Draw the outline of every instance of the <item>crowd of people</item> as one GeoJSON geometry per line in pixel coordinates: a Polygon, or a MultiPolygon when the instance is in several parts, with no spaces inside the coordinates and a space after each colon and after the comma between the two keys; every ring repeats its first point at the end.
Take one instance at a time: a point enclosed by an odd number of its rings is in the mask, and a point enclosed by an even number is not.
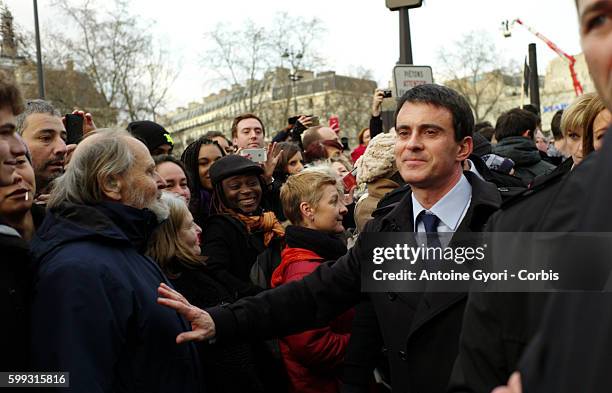
{"type": "MultiPolygon", "coordinates": [[[[611,232],[607,196],[612,144],[604,137],[612,122],[612,0],[576,0],[583,48],[598,93],[584,94],[553,117],[550,141],[543,131],[538,109],[529,106],[504,111],[494,123],[476,123],[466,98],[451,88],[433,84],[416,86],[397,99],[394,127],[384,129],[381,114],[384,91],[374,91],[370,123],[356,132],[360,144],[351,152],[342,144],[340,127],[320,125],[317,116],[296,114],[282,131],[272,133],[255,113],[237,115],[229,130],[209,131],[177,153],[171,134],[161,125],[147,120],[131,122],[126,129],[95,127],[95,114],[74,111],[84,122],[79,144],[67,144],[66,120],[48,101],[22,99],[17,85],[0,75],[0,305],[4,318],[0,328],[3,352],[0,372],[68,372],[71,392],[484,392],[489,393],[605,391],[612,381],[607,368],[612,354],[609,315],[612,298],[606,293],[538,293],[440,292],[426,287],[414,292],[362,292],[362,266],[368,260],[367,233],[426,233],[427,245],[441,245],[443,232],[450,235],[449,246],[462,246],[464,233],[553,232],[611,232]]],[[[580,264],[605,278],[610,272],[608,254],[591,252],[580,264]]],[[[527,246],[517,241],[509,249],[522,256],[527,246]]],[[[577,253],[558,251],[560,263],[577,253]]]]}

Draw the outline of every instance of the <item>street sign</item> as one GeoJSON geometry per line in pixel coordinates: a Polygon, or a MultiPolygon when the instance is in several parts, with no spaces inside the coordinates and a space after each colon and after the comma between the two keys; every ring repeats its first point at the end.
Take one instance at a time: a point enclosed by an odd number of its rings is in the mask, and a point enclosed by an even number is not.
{"type": "Polygon", "coordinates": [[[433,83],[433,76],[431,66],[425,66],[403,65],[398,64],[394,68],[393,72],[394,88],[395,97],[401,97],[405,92],[418,85],[429,84],[433,83]]]}
{"type": "Polygon", "coordinates": [[[422,0],[386,0],[386,7],[393,11],[402,8],[416,8],[421,7],[422,3],[422,0]]]}

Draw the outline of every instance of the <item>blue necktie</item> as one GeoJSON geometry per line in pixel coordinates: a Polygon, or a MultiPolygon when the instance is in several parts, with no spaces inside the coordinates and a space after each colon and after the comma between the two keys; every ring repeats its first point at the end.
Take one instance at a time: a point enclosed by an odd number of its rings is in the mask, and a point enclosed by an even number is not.
{"type": "Polygon", "coordinates": [[[435,214],[423,211],[419,214],[421,221],[423,223],[425,228],[427,239],[427,247],[441,247],[441,243],[438,234],[437,228],[440,222],[440,220],[435,214]]]}
{"type": "MultiPolygon", "coordinates": [[[[436,247],[441,248],[441,243],[438,234],[437,229],[440,219],[434,214],[426,211],[422,211],[419,215],[421,222],[423,222],[426,231],[427,247],[432,248],[436,247]]],[[[425,269],[429,272],[434,272],[438,270],[438,261],[433,261],[429,260],[425,262],[425,269]]]]}

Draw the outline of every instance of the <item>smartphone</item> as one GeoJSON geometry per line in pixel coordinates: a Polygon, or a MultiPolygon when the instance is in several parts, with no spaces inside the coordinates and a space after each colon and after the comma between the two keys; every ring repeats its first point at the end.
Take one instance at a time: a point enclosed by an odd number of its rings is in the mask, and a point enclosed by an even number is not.
{"type": "Polygon", "coordinates": [[[391,98],[392,96],[392,90],[388,89],[384,89],[386,90],[382,90],[383,94],[383,98],[391,98]]]}
{"type": "Polygon", "coordinates": [[[66,114],[65,117],[65,126],[67,135],[66,144],[78,144],[81,140],[83,136],[83,123],[84,119],[80,115],[66,114]]]}
{"type": "Polygon", "coordinates": [[[339,124],[339,120],[338,116],[331,116],[329,119],[329,127],[333,129],[333,130],[337,132],[340,128],[339,124]]]}
{"type": "Polygon", "coordinates": [[[349,172],[343,177],[342,182],[343,180],[344,189],[346,193],[350,192],[353,188],[357,187],[357,182],[355,177],[353,173],[349,172]]]}
{"type": "MultiPolygon", "coordinates": [[[[306,116],[311,118],[311,126],[316,126],[320,125],[320,121],[318,116],[317,116],[310,115],[306,116]]],[[[295,116],[288,118],[288,124],[293,125],[296,123],[300,116],[295,116]]]]}
{"type": "Polygon", "coordinates": [[[262,163],[266,162],[267,158],[267,154],[266,149],[262,148],[255,148],[253,149],[243,149],[240,153],[240,155],[249,159],[254,162],[258,163],[262,163]]]}

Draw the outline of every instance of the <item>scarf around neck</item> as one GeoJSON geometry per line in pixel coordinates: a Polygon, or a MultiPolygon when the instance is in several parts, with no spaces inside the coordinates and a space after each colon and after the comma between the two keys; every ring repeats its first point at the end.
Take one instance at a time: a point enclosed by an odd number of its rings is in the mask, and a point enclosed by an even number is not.
{"type": "Polygon", "coordinates": [[[255,215],[249,216],[242,213],[239,213],[231,209],[224,209],[225,213],[241,221],[246,227],[249,234],[255,232],[259,231],[263,232],[263,237],[264,245],[268,246],[272,239],[284,237],[285,231],[273,212],[263,212],[259,215],[255,215]]]}

